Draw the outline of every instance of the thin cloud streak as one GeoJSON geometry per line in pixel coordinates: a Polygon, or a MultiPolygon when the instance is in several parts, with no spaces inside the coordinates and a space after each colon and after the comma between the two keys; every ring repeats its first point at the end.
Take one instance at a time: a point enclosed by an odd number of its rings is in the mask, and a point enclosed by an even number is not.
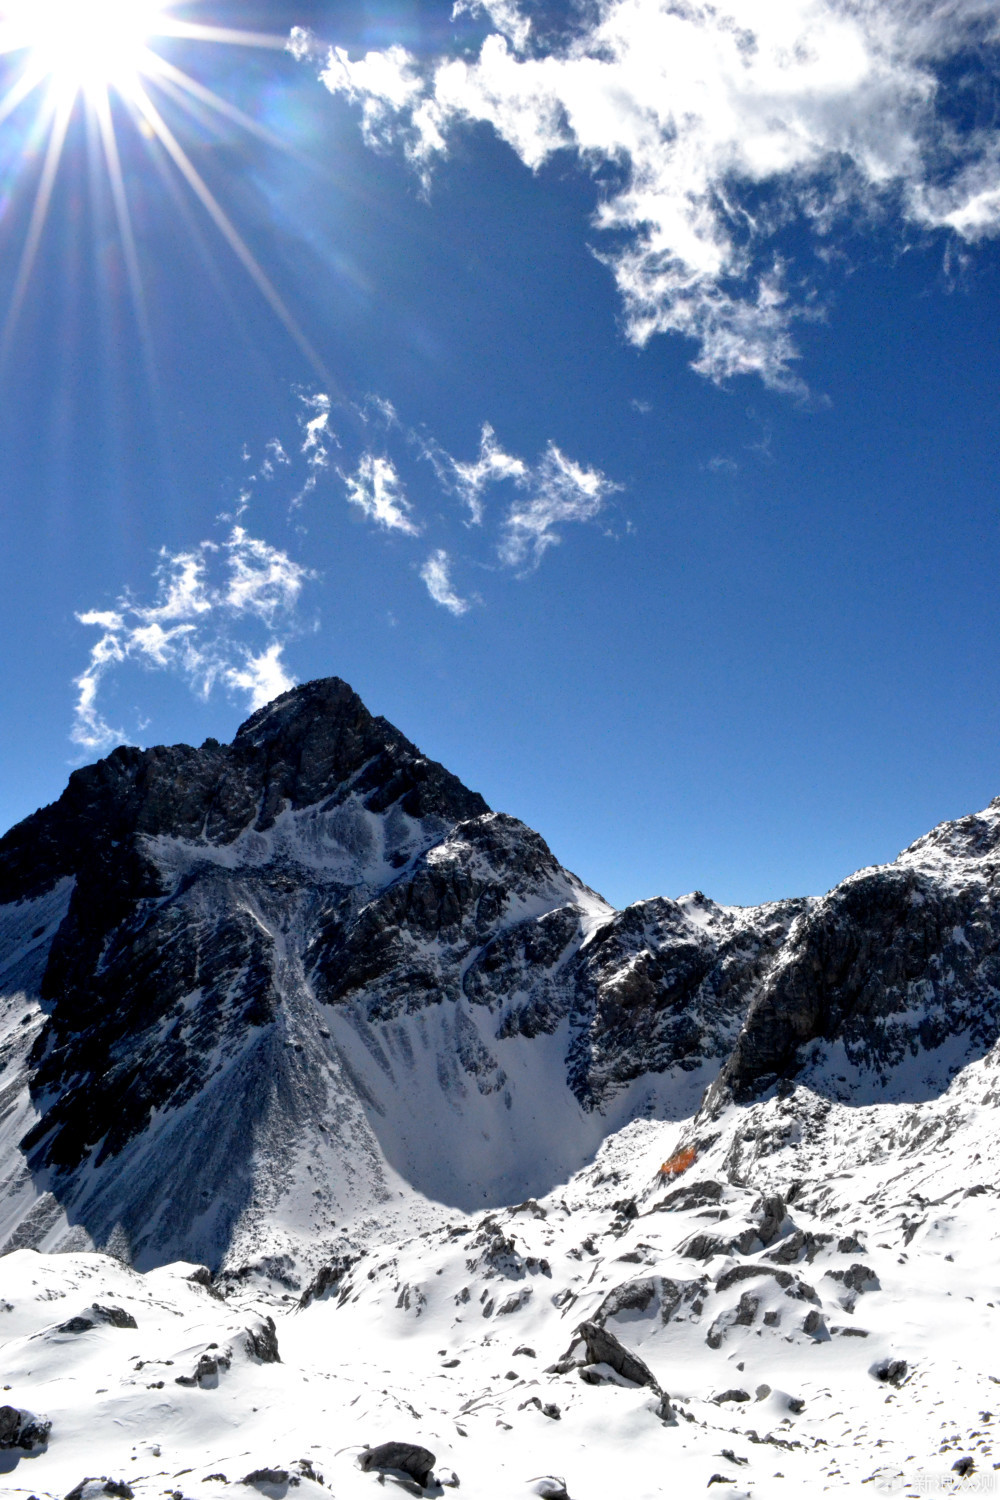
{"type": "Polygon", "coordinates": [[[448,553],[443,549],[436,549],[427,559],[420,571],[420,577],[425,584],[431,599],[457,617],[466,614],[470,607],[470,601],[459,596],[452,587],[450,570],[451,566],[448,553]]]}

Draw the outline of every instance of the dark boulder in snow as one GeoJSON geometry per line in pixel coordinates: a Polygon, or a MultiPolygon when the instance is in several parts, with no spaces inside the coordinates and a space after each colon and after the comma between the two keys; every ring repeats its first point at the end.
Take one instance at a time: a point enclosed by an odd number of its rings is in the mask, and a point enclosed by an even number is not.
{"type": "Polygon", "coordinates": [[[623,1379],[638,1386],[647,1386],[660,1393],[661,1388],[652,1372],[641,1358],[627,1349],[613,1333],[595,1321],[587,1321],[578,1326],[573,1346],[560,1365],[570,1369],[575,1365],[606,1365],[623,1379]],[[582,1357],[574,1357],[575,1350],[582,1345],[582,1357]]]}
{"type": "Polygon", "coordinates": [[[57,1327],[57,1332],[77,1334],[89,1331],[99,1324],[122,1329],[136,1329],[138,1325],[134,1317],[121,1308],[104,1306],[94,1303],[86,1313],[75,1316],[57,1327]]]}
{"type": "Polygon", "coordinates": [[[276,1363],[280,1361],[275,1324],[273,1318],[267,1316],[264,1322],[246,1330],[245,1337],[247,1352],[262,1363],[276,1363]]]}
{"type": "Polygon", "coordinates": [[[47,1419],[38,1417],[26,1410],[3,1404],[0,1408],[0,1449],[21,1449],[28,1452],[44,1446],[51,1429],[51,1422],[47,1419]]]}
{"type": "Polygon", "coordinates": [[[88,1478],[82,1480],[66,1495],[65,1500],[100,1500],[100,1497],[115,1497],[115,1500],[133,1500],[134,1492],[126,1482],[105,1478],[88,1478]]]}
{"type": "Polygon", "coordinates": [[[362,1451],[357,1462],[363,1472],[380,1471],[397,1471],[416,1481],[424,1489],[430,1482],[436,1457],[433,1453],[420,1445],[390,1441],[362,1451]]]}
{"type": "Polygon", "coordinates": [[[873,1364],[869,1369],[869,1374],[877,1381],[899,1387],[905,1380],[910,1370],[906,1360],[885,1358],[873,1364]]]}

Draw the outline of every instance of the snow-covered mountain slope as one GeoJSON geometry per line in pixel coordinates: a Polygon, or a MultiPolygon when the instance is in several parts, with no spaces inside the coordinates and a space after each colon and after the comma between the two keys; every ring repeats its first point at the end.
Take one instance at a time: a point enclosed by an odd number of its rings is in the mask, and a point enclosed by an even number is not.
{"type": "MultiPolygon", "coordinates": [[[[559,864],[537,833],[482,802],[333,679],[295,690],[252,717],[231,744],[121,751],[73,776],[64,796],[0,840],[0,1405],[0,1491],[28,1497],[287,1495],[374,1495],[385,1441],[431,1450],[436,1477],[415,1492],[440,1495],[453,1478],[481,1500],[717,1493],[731,1500],[817,1493],[960,1493],[993,1482],[1000,1157],[995,1111],[1000,1097],[1000,804],[931,832],[889,865],[857,873],[825,896],[736,910],[695,893],[614,910],[559,864]]],[[[396,1451],[387,1484],[425,1482],[426,1455],[396,1451]]]]}
{"type": "MultiPolygon", "coordinates": [[[[987,1492],[997,1455],[997,1147],[987,1100],[996,1063],[973,1064],[978,1083],[953,1085],[952,1098],[906,1106],[830,1104],[806,1088],[726,1112],[689,1170],[671,1181],[658,1170],[683,1135],[678,1124],[638,1119],[609,1138],[593,1163],[545,1198],[475,1216],[439,1208],[421,1228],[375,1229],[366,1244],[347,1245],[310,1286],[222,1275],[180,1263],[140,1275],[106,1255],[14,1253],[1,1260],[0,1331],[8,1425],[26,1432],[24,1444],[0,1452],[5,1495],[57,1500],[91,1477],[91,1495],[221,1500],[227,1495],[375,1500],[379,1445],[405,1443],[430,1451],[435,1479],[410,1493],[442,1496],[455,1480],[474,1500],[509,1500],[564,1493],[577,1500],[715,1493],[727,1500],[777,1500],[788,1495],[987,1492]]],[[[393,1493],[408,1482],[399,1470],[385,1479],[393,1493]]]]}
{"type": "Polygon", "coordinates": [[[73,775],[64,796],[0,840],[0,980],[10,1036],[3,1085],[12,1102],[0,1171],[0,1247],[112,1248],[143,1268],[181,1257],[229,1267],[289,1256],[320,1262],[342,1224],[420,1211],[413,1194],[469,1211],[547,1192],[590,1158],[608,1133],[637,1115],[688,1116],[734,1043],[750,998],[807,902],[728,912],[702,897],[646,902],[619,914],[557,862],[538,834],[488,806],[363,705],[346,685],[334,678],[290,692],[243,724],[232,745],[121,750],[73,775]]]}

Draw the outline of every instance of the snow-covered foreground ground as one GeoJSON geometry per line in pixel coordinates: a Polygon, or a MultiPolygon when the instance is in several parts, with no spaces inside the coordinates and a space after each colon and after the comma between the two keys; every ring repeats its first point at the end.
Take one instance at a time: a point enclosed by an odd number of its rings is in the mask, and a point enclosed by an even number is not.
{"type": "Polygon", "coordinates": [[[990,1060],[969,1070],[942,1099],[921,1105],[834,1106],[807,1090],[730,1113],[700,1139],[698,1160],[669,1181],[657,1169],[692,1128],[638,1120],[609,1139],[593,1164],[543,1201],[472,1217],[415,1200],[412,1236],[357,1226],[344,1234],[344,1257],[314,1296],[293,1285],[232,1277],[215,1288],[184,1263],[140,1275],[106,1255],[15,1252],[0,1260],[1,1401],[52,1423],[44,1448],[0,1451],[0,1494],[63,1498],[87,1476],[125,1484],[136,1496],[218,1500],[227,1495],[374,1497],[380,1476],[357,1467],[363,1445],[415,1441],[435,1453],[437,1480],[425,1493],[447,1494],[456,1475],[463,1495],[502,1500],[545,1493],[544,1477],[561,1477],[572,1500],[639,1500],[710,1492],[727,1500],[837,1493],[1000,1493],[992,1433],[1000,1423],[1000,1304],[995,1153],[990,1060]],[[626,1384],[608,1360],[594,1364],[573,1330],[590,1319],[648,1365],[657,1386],[626,1384]]]}

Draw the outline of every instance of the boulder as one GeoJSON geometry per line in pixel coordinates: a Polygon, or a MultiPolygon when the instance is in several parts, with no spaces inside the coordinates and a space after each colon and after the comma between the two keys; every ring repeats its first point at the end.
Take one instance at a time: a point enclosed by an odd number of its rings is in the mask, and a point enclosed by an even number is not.
{"type": "Polygon", "coordinates": [[[605,1364],[624,1379],[638,1386],[648,1386],[659,1393],[660,1387],[652,1372],[641,1358],[627,1349],[614,1334],[594,1321],[588,1321],[581,1324],[577,1330],[577,1337],[582,1340],[585,1348],[585,1365],[605,1364]]]}
{"type": "Polygon", "coordinates": [[[99,1478],[84,1478],[66,1495],[65,1500],[99,1500],[99,1497],[115,1497],[115,1500],[134,1500],[134,1493],[131,1487],[123,1481],[117,1481],[103,1477],[99,1478]]]}
{"type": "Polygon", "coordinates": [[[116,1307],[107,1307],[94,1303],[84,1314],[75,1316],[59,1326],[56,1331],[62,1333],[79,1334],[90,1330],[100,1324],[123,1329],[136,1329],[138,1325],[134,1317],[123,1309],[116,1307]]]}
{"type": "Polygon", "coordinates": [[[358,1459],[358,1466],[365,1472],[395,1470],[414,1480],[423,1488],[427,1487],[431,1479],[436,1456],[426,1448],[415,1444],[389,1441],[363,1450],[358,1459]]]}
{"type": "Polygon", "coordinates": [[[246,1330],[245,1337],[247,1352],[262,1363],[275,1363],[280,1362],[275,1323],[272,1317],[267,1316],[264,1322],[246,1330]]]}
{"type": "Polygon", "coordinates": [[[0,1408],[0,1450],[20,1449],[29,1452],[42,1447],[46,1443],[51,1427],[51,1421],[39,1417],[26,1410],[3,1404],[0,1408]]]}

